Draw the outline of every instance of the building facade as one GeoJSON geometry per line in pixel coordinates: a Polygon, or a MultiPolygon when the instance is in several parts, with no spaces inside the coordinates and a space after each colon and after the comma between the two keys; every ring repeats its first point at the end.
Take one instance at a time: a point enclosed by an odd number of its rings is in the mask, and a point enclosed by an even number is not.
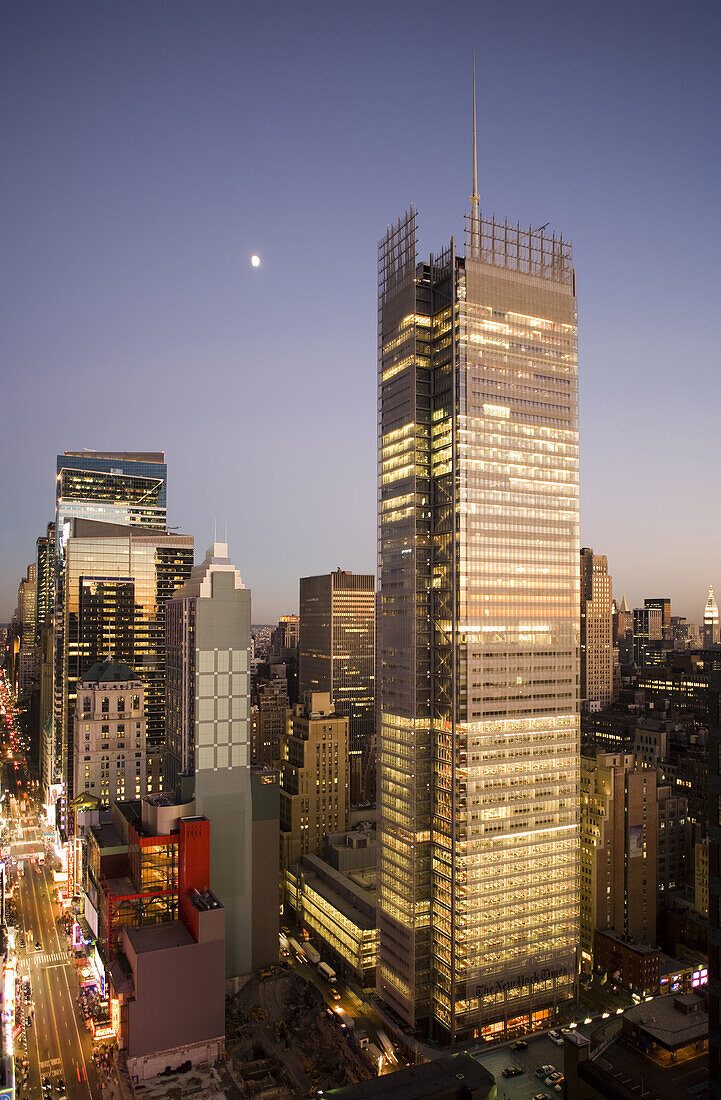
{"type": "Polygon", "coordinates": [[[67,451],[57,457],[55,532],[58,550],[62,553],[67,521],[72,518],[82,518],[95,521],[162,530],[166,530],[167,470],[163,452],[105,452],[84,451],[67,451]]]}
{"type": "Polygon", "coordinates": [[[107,807],[114,801],[139,800],[147,794],[145,694],[143,683],[129,666],[117,661],[94,664],[80,679],[75,711],[73,785],[76,795],[88,793],[107,807]]]}
{"type": "Polygon", "coordinates": [[[61,595],[55,621],[55,759],[53,768],[56,782],[65,783],[67,799],[74,797],[74,720],[78,681],[94,663],[113,657],[133,667],[144,686],[149,789],[160,790],[162,752],[165,738],[165,601],[186,581],[193,563],[193,538],[186,536],[79,519],[67,521],[60,584],[61,595]]]}
{"type": "Polygon", "coordinates": [[[330,574],[300,579],[299,696],[301,701],[308,692],[329,692],[337,715],[347,717],[349,726],[349,757],[351,800],[355,802],[361,799],[362,775],[371,750],[375,725],[375,578],[371,575],[355,575],[340,569],[330,574]]]}
{"type": "Polygon", "coordinates": [[[633,659],[635,664],[640,667],[649,663],[649,655],[654,648],[653,643],[662,641],[663,621],[662,609],[646,606],[642,608],[635,608],[633,612],[633,659]]]}
{"type": "Polygon", "coordinates": [[[602,709],[613,701],[613,650],[612,579],[608,573],[607,559],[605,555],[595,555],[591,549],[582,547],[580,556],[581,570],[580,646],[581,703],[588,709],[602,709]]]}
{"type": "Polygon", "coordinates": [[[721,641],[721,629],[718,605],[714,594],[713,585],[710,585],[707,600],[704,611],[703,624],[703,642],[704,646],[713,646],[718,645],[721,641]]]}
{"type": "Polygon", "coordinates": [[[280,839],[282,869],[297,863],[303,854],[321,854],[327,834],[343,832],[347,827],[349,808],[348,757],[348,717],[336,715],[329,693],[308,693],[303,703],[294,707],[286,733],[281,741],[280,839]]]}
{"type": "Polygon", "coordinates": [[[513,1028],[545,1026],[560,1003],[573,996],[577,972],[579,820],[579,567],[577,340],[575,282],[570,246],[561,238],[480,217],[475,203],[464,258],[454,243],[422,263],[417,255],[417,218],[413,209],[386,232],[379,249],[379,454],[378,783],[380,818],[378,991],[410,1026],[427,1025],[452,1040],[479,1035],[492,1039],[513,1028]]]}
{"type": "Polygon", "coordinates": [[[183,802],[194,799],[196,810],[212,821],[211,848],[211,873],[215,889],[223,899],[226,921],[226,980],[233,980],[277,959],[278,899],[278,864],[272,861],[278,850],[278,781],[274,771],[252,776],[250,760],[250,629],[251,595],[229,558],[227,544],[216,542],[207,550],[205,560],[194,567],[187,583],[166,605],[166,785],[183,802]],[[263,853],[259,841],[269,845],[263,853]]]}
{"type": "Polygon", "coordinates": [[[658,811],[656,770],[649,768],[638,768],[633,753],[598,753],[581,757],[581,967],[589,973],[595,967],[594,946],[596,932],[610,930],[640,943],[654,945],[656,940],[658,811]]]}

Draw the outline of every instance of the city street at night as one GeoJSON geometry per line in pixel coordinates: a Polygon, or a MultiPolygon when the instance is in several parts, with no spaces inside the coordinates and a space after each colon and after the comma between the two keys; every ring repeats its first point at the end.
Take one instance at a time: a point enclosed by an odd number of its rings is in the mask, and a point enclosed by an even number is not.
{"type": "Polygon", "coordinates": [[[84,1098],[100,1095],[92,1055],[92,1040],[78,1005],[78,981],[74,962],[68,956],[66,937],[57,924],[58,906],[52,899],[49,871],[43,866],[38,874],[31,865],[27,865],[16,894],[18,920],[18,972],[23,986],[29,976],[31,995],[23,1009],[18,1005],[17,1020],[24,1018],[28,1060],[30,1064],[26,1095],[41,1096],[43,1080],[49,1079],[56,1095],[58,1081],[63,1081],[70,1097],[84,1098]]]}

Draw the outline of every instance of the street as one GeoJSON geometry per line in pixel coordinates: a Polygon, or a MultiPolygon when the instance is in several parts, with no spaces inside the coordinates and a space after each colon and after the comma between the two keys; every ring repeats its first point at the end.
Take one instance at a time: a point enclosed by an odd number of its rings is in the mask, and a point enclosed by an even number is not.
{"type": "Polygon", "coordinates": [[[92,1040],[77,1003],[78,983],[75,965],[69,958],[65,934],[56,924],[57,906],[52,899],[50,873],[44,866],[39,874],[28,865],[15,894],[18,914],[18,972],[23,984],[29,976],[32,1001],[24,1006],[17,1004],[17,1022],[30,1016],[31,1025],[25,1024],[29,1070],[28,1082],[22,1095],[41,1097],[43,1079],[48,1077],[53,1086],[53,1096],[59,1095],[56,1086],[59,1079],[63,1079],[69,1097],[85,1100],[101,1094],[92,1055],[92,1040]],[[26,948],[21,947],[23,931],[25,935],[26,948]],[[41,943],[41,950],[36,950],[36,943],[41,943]]]}

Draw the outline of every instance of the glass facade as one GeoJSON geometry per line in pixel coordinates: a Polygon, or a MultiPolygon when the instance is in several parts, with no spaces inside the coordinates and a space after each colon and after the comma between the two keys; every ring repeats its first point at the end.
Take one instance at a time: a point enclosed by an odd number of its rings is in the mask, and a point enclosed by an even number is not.
{"type": "Polygon", "coordinates": [[[112,657],[126,661],[135,671],[145,687],[145,707],[148,751],[161,751],[165,738],[165,602],[188,578],[193,562],[193,539],[189,536],[135,533],[129,528],[127,536],[71,537],[66,542],[62,580],[62,613],[56,621],[56,686],[56,730],[60,738],[60,753],[69,799],[74,795],[73,756],[73,718],[78,680],[94,662],[112,657]]]}
{"type": "Polygon", "coordinates": [[[379,753],[381,834],[379,889],[379,991],[411,1025],[425,1018],[451,1040],[539,1025],[574,991],[577,970],[579,823],[578,637],[580,596],[579,557],[577,344],[575,284],[569,244],[554,236],[480,219],[465,258],[456,255],[455,242],[427,263],[417,262],[415,213],[411,211],[381,240],[379,256],[379,556],[378,687],[381,724],[379,753]]]}
{"type": "Polygon", "coordinates": [[[349,754],[351,801],[360,801],[362,769],[369,757],[374,730],[375,683],[375,578],[371,575],[357,575],[339,570],[331,574],[300,579],[299,694],[302,701],[305,692],[329,692],[337,715],[349,718],[349,754]]]}
{"type": "Polygon", "coordinates": [[[137,454],[133,453],[67,452],[57,457],[56,500],[56,528],[58,544],[61,548],[65,538],[64,527],[68,520],[75,517],[103,522],[146,527],[164,530],[166,525],[166,512],[167,468],[162,453],[137,454]]]}

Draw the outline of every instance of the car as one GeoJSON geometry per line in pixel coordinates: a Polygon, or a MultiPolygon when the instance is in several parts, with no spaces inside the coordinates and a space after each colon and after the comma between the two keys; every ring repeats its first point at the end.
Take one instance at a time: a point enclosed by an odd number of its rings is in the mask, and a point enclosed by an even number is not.
{"type": "Polygon", "coordinates": [[[65,1081],[61,1078],[59,1078],[56,1083],[56,1089],[59,1095],[65,1095],[66,1091],[65,1081]]]}
{"type": "Polygon", "coordinates": [[[564,1077],[562,1073],[556,1071],[550,1075],[545,1081],[545,1085],[554,1085],[559,1083],[563,1081],[564,1077]]]}
{"type": "Polygon", "coordinates": [[[45,1077],[42,1081],[42,1088],[44,1092],[52,1092],[52,1085],[49,1078],[45,1077]]]}
{"type": "Polygon", "coordinates": [[[517,1040],[511,1044],[511,1050],[516,1051],[522,1050],[526,1050],[529,1044],[524,1040],[517,1040]]]}
{"type": "Polygon", "coordinates": [[[548,1076],[555,1071],[555,1066],[548,1064],[539,1067],[536,1071],[536,1076],[543,1079],[548,1076]]]}
{"type": "Polygon", "coordinates": [[[35,951],[42,951],[42,944],[40,941],[36,941],[35,944],[35,951]]]}
{"type": "Polygon", "coordinates": [[[26,1018],[26,1026],[28,1027],[32,1026],[32,1018],[29,1014],[26,1018]]]}
{"type": "Polygon", "coordinates": [[[331,987],[329,990],[329,994],[333,1000],[338,1001],[341,999],[341,995],[336,987],[331,987]]]}
{"type": "Polygon", "coordinates": [[[548,1093],[539,1092],[533,1096],[532,1100],[552,1100],[548,1093]]]}
{"type": "Polygon", "coordinates": [[[548,1038],[555,1044],[559,1046],[563,1046],[563,1038],[560,1032],[555,1030],[548,1031],[548,1038]]]}
{"type": "Polygon", "coordinates": [[[511,1066],[503,1069],[502,1072],[502,1076],[505,1078],[512,1078],[520,1075],[524,1072],[522,1068],[518,1067],[511,1066]]]}

